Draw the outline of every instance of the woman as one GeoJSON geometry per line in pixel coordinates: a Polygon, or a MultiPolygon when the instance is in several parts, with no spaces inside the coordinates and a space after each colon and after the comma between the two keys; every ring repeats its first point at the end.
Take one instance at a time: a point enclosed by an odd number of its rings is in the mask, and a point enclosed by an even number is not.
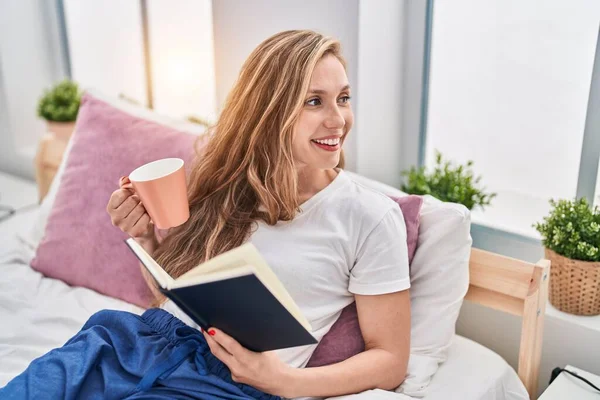
{"type": "MultiPolygon", "coordinates": [[[[257,47],[245,63],[202,156],[197,158],[189,179],[190,219],[182,226],[172,229],[160,244],[154,233],[154,228],[138,197],[129,189],[121,188],[113,193],[107,207],[114,224],[141,243],[173,277],[179,276],[198,264],[249,240],[257,247],[311,323],[313,336],[319,340],[328,332],[344,307],[355,301],[366,348],[364,352],[338,364],[315,368],[304,368],[316,346],[305,346],[265,353],[252,353],[220,330],[213,328],[201,334],[196,329],[182,330],[183,323],[163,309],[149,309],[142,317],[132,316],[131,329],[120,329],[128,323],[119,322],[121,338],[133,330],[136,335],[130,344],[142,353],[137,359],[155,359],[147,355],[159,352],[154,344],[140,351],[139,344],[166,326],[172,330],[162,336],[184,331],[187,339],[195,335],[194,346],[155,358],[162,367],[153,367],[153,362],[140,368],[143,378],[133,393],[140,396],[159,387],[165,390],[180,381],[171,378],[187,368],[192,372],[185,379],[209,375],[218,369],[221,383],[211,382],[216,386],[230,382],[250,397],[260,397],[263,393],[286,397],[327,397],[360,392],[371,388],[394,389],[404,380],[409,352],[410,320],[408,264],[404,220],[397,204],[383,195],[354,182],[345,172],[342,146],[353,124],[349,86],[339,42],[311,31],[287,31],[272,36],[257,47]],[[190,353],[205,347],[193,362],[190,353]],[[146,325],[155,326],[151,334],[146,325]]],[[[111,321],[93,316],[87,325],[102,326],[104,334],[117,330],[111,321]]],[[[127,356],[118,357],[121,369],[127,362],[127,356]]],[[[233,395],[221,398],[247,398],[242,394],[233,395]]],[[[167,303],[165,309],[177,310],[167,303]]]]}

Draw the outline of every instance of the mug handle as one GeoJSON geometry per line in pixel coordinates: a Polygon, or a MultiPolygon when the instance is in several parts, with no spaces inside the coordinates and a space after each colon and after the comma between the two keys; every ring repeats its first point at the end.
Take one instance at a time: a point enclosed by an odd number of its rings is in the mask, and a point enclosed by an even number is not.
{"type": "MultiPolygon", "coordinates": [[[[135,190],[133,186],[128,176],[122,176],[119,181],[119,184],[120,188],[124,189],[128,189],[133,191],[135,194],[135,190]]],[[[153,223],[152,219],[151,218],[150,222],[153,223]]]]}

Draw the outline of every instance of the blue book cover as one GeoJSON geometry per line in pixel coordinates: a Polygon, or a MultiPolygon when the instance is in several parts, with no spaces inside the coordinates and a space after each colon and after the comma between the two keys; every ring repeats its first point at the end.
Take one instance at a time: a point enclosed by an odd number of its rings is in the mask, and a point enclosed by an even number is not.
{"type": "Polygon", "coordinates": [[[194,268],[176,279],[169,276],[143,248],[131,237],[125,241],[128,246],[154,279],[160,291],[174,303],[203,329],[214,327],[220,329],[234,338],[247,349],[259,352],[318,343],[311,333],[311,326],[282,284],[253,245],[248,243],[220,255],[194,268]]]}

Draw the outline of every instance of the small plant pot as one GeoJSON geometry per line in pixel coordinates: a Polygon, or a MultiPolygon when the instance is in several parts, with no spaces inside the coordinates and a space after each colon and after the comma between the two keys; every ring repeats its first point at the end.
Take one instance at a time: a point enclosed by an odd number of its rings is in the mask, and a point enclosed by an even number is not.
{"type": "Polygon", "coordinates": [[[68,141],[74,130],[75,122],[65,122],[47,121],[47,130],[53,133],[54,136],[61,140],[68,141]]]}
{"type": "Polygon", "coordinates": [[[571,259],[558,254],[552,250],[545,248],[545,257],[551,261],[549,289],[549,301],[556,308],[564,312],[577,315],[584,315],[588,316],[600,314],[600,262],[591,262],[571,259]]]}

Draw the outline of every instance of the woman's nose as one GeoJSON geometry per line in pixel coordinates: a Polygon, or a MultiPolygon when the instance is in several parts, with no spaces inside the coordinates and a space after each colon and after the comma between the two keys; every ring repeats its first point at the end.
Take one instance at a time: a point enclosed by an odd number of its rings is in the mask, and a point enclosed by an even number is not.
{"type": "Polygon", "coordinates": [[[345,125],[345,119],[338,106],[337,105],[330,108],[329,114],[326,119],[324,123],[325,127],[329,129],[342,129],[345,125]]]}

